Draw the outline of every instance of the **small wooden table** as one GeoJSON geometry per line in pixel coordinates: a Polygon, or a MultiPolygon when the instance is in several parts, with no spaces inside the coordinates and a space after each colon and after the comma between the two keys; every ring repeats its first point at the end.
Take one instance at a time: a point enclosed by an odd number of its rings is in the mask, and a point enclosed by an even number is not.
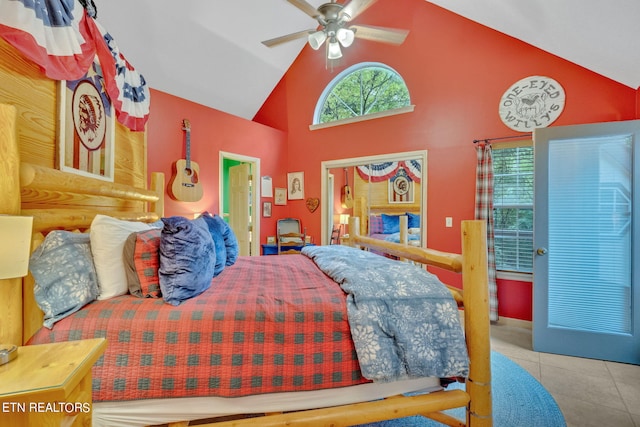
{"type": "Polygon", "coordinates": [[[92,390],[91,368],[106,349],[107,342],[103,337],[94,339],[18,347],[17,359],[0,366],[0,425],[15,426],[91,426],[92,390]]]}

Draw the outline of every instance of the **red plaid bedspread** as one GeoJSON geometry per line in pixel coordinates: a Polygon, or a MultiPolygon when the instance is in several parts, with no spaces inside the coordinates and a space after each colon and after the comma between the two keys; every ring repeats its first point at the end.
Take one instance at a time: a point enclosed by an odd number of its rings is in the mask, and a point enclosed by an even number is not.
{"type": "Polygon", "coordinates": [[[347,386],[367,382],[361,375],[347,320],[345,296],[340,287],[318,269],[312,261],[303,255],[240,257],[235,265],[228,267],[213,280],[211,289],[175,308],[159,299],[143,299],[127,295],[104,301],[95,301],[73,315],[56,323],[52,330],[43,328],[30,340],[29,344],[103,337],[108,339],[107,351],[93,369],[93,396],[95,401],[129,400],[152,398],[206,396],[211,395],[229,397],[273,392],[298,391],[347,386]]]}

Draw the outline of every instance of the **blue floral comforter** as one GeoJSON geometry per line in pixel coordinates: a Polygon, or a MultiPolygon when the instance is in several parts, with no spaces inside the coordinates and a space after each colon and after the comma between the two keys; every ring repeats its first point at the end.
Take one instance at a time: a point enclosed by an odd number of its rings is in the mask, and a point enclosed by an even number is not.
{"type": "Polygon", "coordinates": [[[350,247],[337,245],[324,246],[306,246],[302,253],[310,258],[347,293],[347,308],[350,327],[363,376],[371,380],[385,382],[403,379],[430,376],[445,377],[466,376],[468,372],[468,357],[457,306],[450,293],[436,276],[417,266],[393,260],[350,247]]]}
{"type": "MultiPolygon", "coordinates": [[[[383,240],[395,243],[400,243],[400,232],[396,232],[388,235],[383,240]]],[[[408,234],[407,237],[408,241],[419,241],[420,239],[420,235],[418,234],[408,234]]]]}

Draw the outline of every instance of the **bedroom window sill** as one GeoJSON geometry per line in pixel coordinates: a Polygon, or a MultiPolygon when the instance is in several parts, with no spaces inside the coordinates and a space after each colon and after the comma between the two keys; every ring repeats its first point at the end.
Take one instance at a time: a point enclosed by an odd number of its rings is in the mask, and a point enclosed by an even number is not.
{"type": "Polygon", "coordinates": [[[310,130],[315,130],[338,126],[354,123],[386,117],[409,113],[414,111],[415,105],[411,105],[409,106],[391,110],[384,111],[376,113],[339,120],[323,123],[309,125],[310,130]]]}
{"type": "Polygon", "coordinates": [[[505,271],[496,271],[496,279],[509,280],[525,282],[533,282],[533,274],[529,273],[524,273],[505,271]]]}

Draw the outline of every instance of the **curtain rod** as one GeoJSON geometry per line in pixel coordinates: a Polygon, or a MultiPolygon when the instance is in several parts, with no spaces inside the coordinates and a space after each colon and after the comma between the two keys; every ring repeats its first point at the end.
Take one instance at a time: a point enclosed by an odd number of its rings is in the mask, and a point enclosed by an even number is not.
{"type": "Polygon", "coordinates": [[[525,133],[525,134],[509,136],[481,139],[473,140],[473,143],[476,144],[480,142],[488,143],[492,141],[510,139],[523,138],[532,136],[532,133],[525,133]]]}

